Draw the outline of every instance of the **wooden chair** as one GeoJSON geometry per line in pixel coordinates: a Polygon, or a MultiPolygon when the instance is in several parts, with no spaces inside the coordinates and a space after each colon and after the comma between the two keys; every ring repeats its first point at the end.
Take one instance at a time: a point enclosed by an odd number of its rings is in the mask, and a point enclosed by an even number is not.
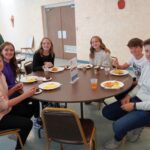
{"type": "Polygon", "coordinates": [[[11,134],[15,134],[17,137],[19,141],[21,146],[21,150],[24,150],[24,148],[21,138],[19,134],[20,129],[11,129],[7,130],[1,130],[0,132],[0,136],[10,135],[11,134]]]}
{"type": "Polygon", "coordinates": [[[24,47],[21,47],[21,51],[23,52],[23,50],[27,52],[29,52],[29,51],[33,52],[33,48],[34,40],[33,36],[31,36],[27,38],[25,43],[24,47]]]}
{"type": "Polygon", "coordinates": [[[42,116],[44,128],[45,130],[47,143],[46,144],[46,150],[49,150],[50,146],[50,142],[53,141],[60,143],[60,149],[62,150],[63,148],[62,144],[82,144],[86,146],[90,150],[95,149],[95,128],[94,123],[92,120],[88,119],[79,119],[78,115],[73,111],[69,109],[63,108],[45,108],[42,112],[42,116]]]}

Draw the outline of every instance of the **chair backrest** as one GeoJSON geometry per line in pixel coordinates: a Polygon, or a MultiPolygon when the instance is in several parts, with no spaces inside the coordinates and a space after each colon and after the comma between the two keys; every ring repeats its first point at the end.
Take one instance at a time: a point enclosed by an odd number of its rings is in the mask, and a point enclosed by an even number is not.
{"type": "Polygon", "coordinates": [[[79,118],[76,113],[69,109],[61,108],[45,108],[42,112],[42,117],[46,134],[47,138],[57,142],[75,144],[81,144],[86,143],[85,140],[85,136],[83,132],[79,118]]]}
{"type": "Polygon", "coordinates": [[[32,49],[33,48],[33,44],[34,40],[33,36],[31,36],[26,39],[24,48],[27,48],[32,49]]]}
{"type": "Polygon", "coordinates": [[[25,73],[28,74],[32,73],[32,65],[33,65],[32,61],[27,61],[29,62],[25,62],[24,65],[25,73]]]}

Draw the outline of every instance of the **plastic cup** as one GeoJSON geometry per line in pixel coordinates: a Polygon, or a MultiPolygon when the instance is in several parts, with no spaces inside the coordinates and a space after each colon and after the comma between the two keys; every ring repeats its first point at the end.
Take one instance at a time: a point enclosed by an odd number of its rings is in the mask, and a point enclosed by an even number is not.
{"type": "Polygon", "coordinates": [[[45,67],[43,67],[44,73],[46,79],[50,79],[50,73],[49,68],[45,67]]]}
{"type": "Polygon", "coordinates": [[[97,89],[97,85],[98,79],[94,78],[92,78],[91,81],[91,88],[92,90],[96,90],[97,89]]]}
{"type": "Polygon", "coordinates": [[[110,70],[110,66],[104,66],[105,75],[109,75],[110,70]]]}

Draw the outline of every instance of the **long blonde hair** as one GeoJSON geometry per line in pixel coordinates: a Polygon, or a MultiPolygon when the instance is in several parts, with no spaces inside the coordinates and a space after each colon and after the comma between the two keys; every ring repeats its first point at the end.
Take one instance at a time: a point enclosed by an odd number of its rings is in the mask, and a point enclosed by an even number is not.
{"type": "Polygon", "coordinates": [[[100,49],[104,50],[106,53],[110,53],[110,51],[105,45],[102,40],[99,36],[92,36],[91,40],[90,41],[90,46],[91,44],[90,51],[90,56],[89,54],[90,58],[94,58],[95,56],[95,51],[96,51],[92,46],[92,39],[96,38],[96,40],[97,38],[100,43],[100,49]]]}

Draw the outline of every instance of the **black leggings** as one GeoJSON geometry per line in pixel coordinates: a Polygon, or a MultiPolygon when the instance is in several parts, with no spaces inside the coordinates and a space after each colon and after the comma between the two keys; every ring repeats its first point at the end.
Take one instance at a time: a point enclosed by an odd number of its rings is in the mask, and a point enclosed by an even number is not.
{"type": "MultiPolygon", "coordinates": [[[[32,121],[30,120],[34,113],[33,106],[27,105],[19,104],[15,106],[14,106],[11,111],[11,112],[4,116],[0,121],[0,130],[11,129],[19,128],[20,130],[19,134],[20,134],[23,144],[24,145],[29,134],[32,128],[32,121]]],[[[17,141],[16,149],[17,148],[21,148],[19,141],[17,141]]]]}

